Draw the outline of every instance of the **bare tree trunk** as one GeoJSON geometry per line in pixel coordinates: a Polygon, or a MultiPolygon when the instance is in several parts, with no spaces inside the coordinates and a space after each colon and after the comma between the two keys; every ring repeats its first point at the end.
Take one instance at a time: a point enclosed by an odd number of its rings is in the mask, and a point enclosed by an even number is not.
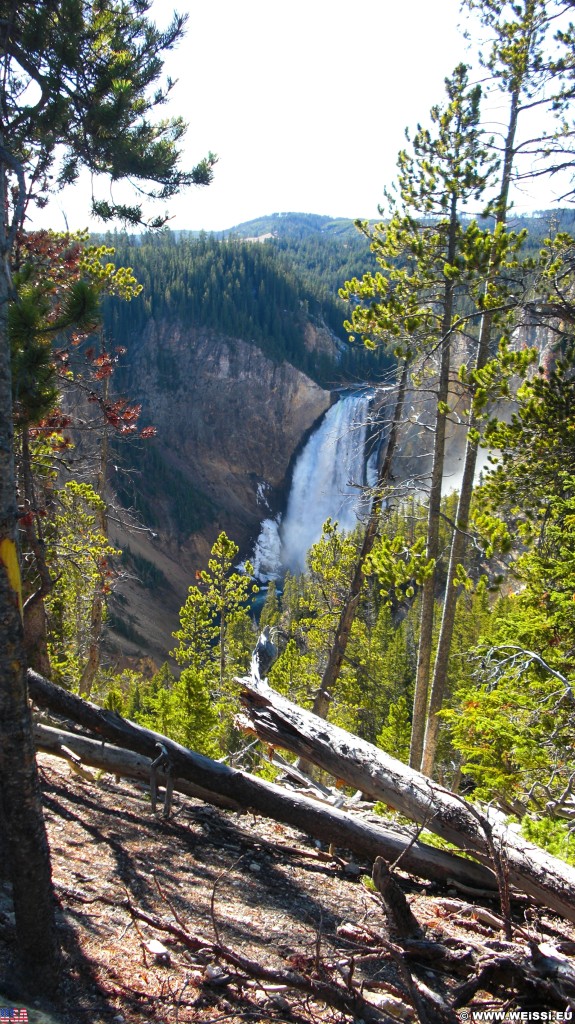
{"type": "MultiPolygon", "coordinates": [[[[104,596],[100,582],[92,595],[90,612],[89,637],[87,659],[79,683],[79,693],[87,698],[91,695],[92,687],[100,666],[102,637],[104,618],[104,596]]],[[[107,465],[109,446],[108,427],[105,422],[100,454],[100,461],[96,484],[96,494],[105,502],[107,465]]],[[[108,524],[106,507],[97,512],[97,521],[101,534],[108,537],[108,524]]],[[[107,400],[109,391],[109,380],[105,380],[104,399],[107,400]]]]}
{"type": "Polygon", "coordinates": [[[20,982],[30,991],[52,994],[58,984],[57,951],[50,859],[42,811],[26,685],[21,577],[17,541],[17,508],[13,440],[11,359],[6,310],[12,294],[9,262],[14,233],[7,224],[6,170],[8,165],[18,173],[20,195],[23,202],[24,184],[21,169],[5,149],[0,137],[0,809],[15,915],[20,982]]]}
{"type": "MultiPolygon", "coordinates": [[[[435,612],[435,596],[437,577],[437,561],[439,553],[439,530],[442,489],[444,473],[447,417],[447,405],[449,397],[449,379],[451,359],[451,326],[454,296],[454,283],[448,279],[445,290],[440,353],[440,367],[437,392],[433,459],[427,520],[426,559],[434,563],[433,572],[423,580],[420,619],[420,632],[416,678],[414,697],[409,762],[413,768],[420,769],[426,724],[435,612]]],[[[451,265],[455,261],[457,217],[457,196],[453,195],[451,202],[450,225],[446,262],[451,265]]]]}
{"type": "Polygon", "coordinates": [[[23,488],[25,519],[24,519],[27,544],[34,557],[37,576],[37,588],[24,603],[24,642],[28,666],[44,674],[50,674],[50,663],[48,653],[47,620],[44,599],[52,591],[53,583],[46,559],[46,547],[39,520],[34,482],[31,466],[28,425],[23,424],[21,434],[22,439],[21,458],[21,477],[23,488]]]}
{"type": "MultiPolygon", "coordinates": [[[[466,531],[468,526],[474,482],[478,448],[478,443],[468,437],[454,532],[451,546],[440,632],[436,653],[432,685],[427,714],[423,755],[421,761],[421,770],[425,775],[432,776],[434,768],[440,721],[438,714],[442,708],[446,691],[449,660],[453,635],[457,602],[461,588],[456,587],[454,582],[457,568],[463,561],[466,543],[466,531]]],[[[475,424],[472,416],[469,429],[475,424]]],[[[476,367],[479,367],[479,354],[476,367]]]]}
{"type": "Polygon", "coordinates": [[[263,683],[243,678],[242,702],[248,711],[251,730],[264,742],[290,750],[374,799],[383,801],[404,815],[475,856],[484,864],[491,864],[493,846],[503,856],[510,883],[569,920],[575,921],[575,869],[518,836],[509,828],[484,816],[484,826],[481,814],[459,797],[360,738],[326,722],[290,702],[263,683]]]}
{"type": "Polygon", "coordinates": [[[34,593],[24,604],[24,630],[26,657],[28,665],[43,674],[50,675],[51,667],[48,652],[48,637],[46,609],[43,596],[34,593]]]}
{"type": "MultiPolygon", "coordinates": [[[[245,812],[250,810],[305,830],[309,834],[372,860],[381,855],[394,862],[400,855],[402,868],[424,878],[441,881],[453,880],[483,888],[496,889],[495,876],[485,867],[412,839],[409,835],[362,819],[230,768],[221,771],[221,763],[201,758],[202,784],[178,777],[172,778],[174,791],[204,800],[217,806],[245,812]]],[[[37,749],[66,757],[66,748],[79,756],[83,763],[134,779],[150,781],[151,758],[95,740],[42,725],[35,725],[37,749]]],[[[198,755],[179,748],[178,755],[188,776],[196,775],[198,755]]],[[[82,704],[75,703],[77,721],[85,715],[82,704]]],[[[125,722],[124,742],[130,741],[129,723],[125,722]]],[[[172,746],[165,737],[161,741],[171,753],[172,746]]],[[[167,781],[165,775],[158,775],[162,785],[167,781]]]]}
{"type": "Polygon", "coordinates": [[[101,592],[95,592],[92,597],[90,612],[89,639],[88,653],[79,684],[79,691],[84,697],[89,697],[97,673],[100,665],[104,601],[101,592]]]}

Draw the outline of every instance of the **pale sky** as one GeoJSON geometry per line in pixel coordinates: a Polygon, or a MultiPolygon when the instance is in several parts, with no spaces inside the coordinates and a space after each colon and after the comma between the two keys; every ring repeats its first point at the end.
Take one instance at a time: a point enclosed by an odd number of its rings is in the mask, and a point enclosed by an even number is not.
{"type": "MultiPolygon", "coordinates": [[[[193,189],[165,204],[155,204],[154,213],[170,212],[172,229],[220,230],[272,212],[307,212],[339,217],[376,217],[385,186],[393,182],[397,152],[404,143],[404,129],[426,121],[430,106],[444,99],[444,79],[466,55],[461,29],[458,0],[354,0],[291,0],[287,4],[263,0],[180,0],[176,9],[189,12],[187,33],[177,50],[167,56],[165,71],[178,80],[167,112],[182,115],[190,125],[185,142],[185,166],[192,166],[210,150],[219,155],[214,182],[209,188],[193,189]]],[[[89,220],[90,184],[86,177],[84,186],[59,192],[32,225],[65,229],[65,213],[70,229],[102,226],[89,220]]],[[[161,27],[169,20],[172,5],[156,0],[151,14],[161,27]]],[[[96,194],[103,199],[110,193],[99,184],[96,194]]],[[[114,197],[118,199],[124,194],[116,187],[114,197]]]]}

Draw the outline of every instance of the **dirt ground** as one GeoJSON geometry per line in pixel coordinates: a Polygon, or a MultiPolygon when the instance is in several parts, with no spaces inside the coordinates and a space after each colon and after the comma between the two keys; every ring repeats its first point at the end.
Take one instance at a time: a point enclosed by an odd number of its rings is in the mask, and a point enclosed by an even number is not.
{"type": "MultiPolygon", "coordinates": [[[[261,1021],[312,1022],[361,1020],[360,1016],[327,1004],[315,994],[260,980],[215,954],[214,944],[277,973],[288,970],[346,991],[346,984],[364,980],[366,997],[380,1003],[381,1020],[473,1021],[477,1012],[508,1007],[542,1011],[541,999],[512,978],[509,990],[475,992],[468,1005],[446,1016],[444,1010],[468,975],[470,955],[504,946],[495,915],[500,912],[496,900],[474,900],[484,915],[468,914],[470,896],[397,874],[426,939],[442,943],[454,952],[448,965],[412,956],[405,973],[390,944],[381,898],[365,884],[372,866],[355,862],[345,851],[321,851],[310,837],[265,819],[220,810],[176,794],[173,816],[167,821],[153,815],[145,789],[106,775],[91,782],[76,775],[64,761],[44,754],[39,756],[64,958],[61,1003],[51,1008],[28,1004],[28,1020],[35,1024],[133,1024],[143,1021],[171,1024],[261,1021]],[[410,987],[410,976],[430,999],[424,1013],[410,987]],[[428,1013],[437,997],[437,1017],[428,1013]],[[171,925],[173,934],[152,925],[171,925]]],[[[514,904],[515,921],[539,942],[552,945],[566,961],[575,950],[575,929],[522,900],[514,904]]],[[[9,894],[0,888],[0,977],[6,977],[14,934],[9,894]]],[[[0,985],[0,1018],[9,1019],[10,1008],[23,1006],[10,992],[9,980],[0,985]]]]}

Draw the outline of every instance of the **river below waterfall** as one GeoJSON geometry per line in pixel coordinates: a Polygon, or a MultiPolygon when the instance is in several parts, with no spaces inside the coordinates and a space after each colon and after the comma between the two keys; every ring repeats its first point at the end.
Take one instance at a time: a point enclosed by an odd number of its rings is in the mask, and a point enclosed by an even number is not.
{"type": "Polygon", "coordinates": [[[371,392],[363,391],[345,395],[331,407],[308,440],[295,465],[285,515],[264,521],[251,560],[254,566],[254,573],[262,581],[279,579],[288,571],[294,575],[305,570],[307,553],[312,545],[320,539],[323,524],[328,517],[337,522],[342,530],[350,533],[369,507],[364,488],[369,481],[369,469],[366,465],[366,443],[368,432],[371,392]]]}

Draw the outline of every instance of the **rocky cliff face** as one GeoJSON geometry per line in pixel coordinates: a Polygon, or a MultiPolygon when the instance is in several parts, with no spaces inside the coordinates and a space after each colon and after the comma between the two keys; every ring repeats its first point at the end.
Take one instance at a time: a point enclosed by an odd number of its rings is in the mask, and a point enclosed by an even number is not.
{"type": "Polygon", "coordinates": [[[197,568],[202,567],[215,537],[224,528],[245,554],[258,531],[260,521],[283,501],[292,459],[309,430],[331,404],[331,395],[288,363],[275,364],[253,345],[199,328],[150,320],[138,345],[130,349],[129,392],[132,399],[142,403],[143,422],[152,423],[158,431],[154,446],[169,470],[189,482],[190,490],[201,491],[209,503],[201,528],[187,536],[178,535],[170,518],[170,493],[161,496],[165,524],[157,527],[157,538],[117,533],[117,541],[155,564],[169,581],[170,593],[163,593],[159,608],[157,595],[134,584],[127,585],[128,606],[121,613],[132,621],[133,631],[150,639],[152,649],[169,649],[171,630],[177,627],[177,613],[197,568]]]}
{"type": "Polygon", "coordinates": [[[140,392],[144,411],[158,430],[158,442],[171,462],[209,497],[216,510],[216,518],[236,524],[235,534],[243,543],[262,517],[262,494],[266,489],[272,504],[284,486],[290,461],[303,436],[330,405],[331,395],[285,361],[277,366],[253,345],[199,329],[150,321],[132,364],[132,383],[140,392]]]}

